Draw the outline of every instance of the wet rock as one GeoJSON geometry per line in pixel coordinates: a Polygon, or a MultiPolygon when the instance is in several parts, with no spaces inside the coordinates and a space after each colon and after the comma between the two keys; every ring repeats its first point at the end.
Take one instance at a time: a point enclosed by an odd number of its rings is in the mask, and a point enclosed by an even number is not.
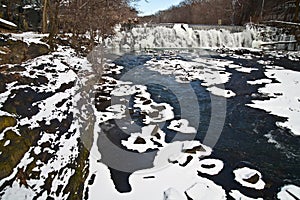
{"type": "Polygon", "coordinates": [[[162,147],[164,146],[160,143],[152,139],[154,138],[151,138],[150,140],[151,141],[152,141],[154,145],[156,145],[158,147],[162,147]]]}
{"type": "Polygon", "coordinates": [[[206,150],[200,145],[198,146],[196,146],[191,149],[187,149],[183,150],[184,153],[195,154],[197,153],[197,151],[205,152],[206,150]]]}
{"type": "Polygon", "coordinates": [[[15,118],[14,117],[6,116],[1,116],[0,119],[0,133],[5,129],[8,127],[13,127],[15,126],[17,122],[15,118]]]}
{"type": "Polygon", "coordinates": [[[145,138],[144,140],[142,137],[137,137],[134,143],[135,144],[146,144],[145,138]]]}
{"type": "Polygon", "coordinates": [[[186,166],[192,161],[193,157],[189,155],[186,160],[183,164],[178,164],[182,167],[185,167],[186,166]]]}
{"type": "Polygon", "coordinates": [[[0,64],[19,64],[29,59],[32,59],[39,56],[47,54],[51,51],[50,50],[47,45],[43,44],[41,44],[31,43],[28,47],[27,43],[24,42],[20,40],[19,40],[4,39],[0,41],[0,49],[3,53],[0,54],[0,64]]]}
{"type": "Polygon", "coordinates": [[[0,64],[5,64],[9,63],[14,64],[21,63],[26,60],[26,53],[28,48],[27,44],[19,40],[16,41],[12,40],[1,41],[1,46],[5,46],[5,54],[0,54],[0,64]]]}
{"type": "Polygon", "coordinates": [[[50,50],[47,45],[43,44],[41,44],[31,43],[29,47],[28,46],[28,51],[26,55],[27,58],[29,59],[34,58],[39,56],[48,54],[50,51],[50,50]]]}
{"type": "Polygon", "coordinates": [[[152,101],[151,100],[147,100],[143,102],[143,105],[148,105],[152,103],[152,101]]]}
{"type": "Polygon", "coordinates": [[[242,179],[245,181],[252,184],[256,184],[259,180],[260,178],[258,174],[256,174],[252,176],[247,179],[242,179]]]}
{"type": "Polygon", "coordinates": [[[217,165],[213,164],[202,164],[201,167],[203,168],[210,169],[215,167],[217,165]]]}
{"type": "Polygon", "coordinates": [[[27,181],[28,177],[28,176],[24,170],[23,166],[22,168],[18,168],[18,172],[17,173],[16,178],[19,179],[20,188],[23,184],[27,189],[28,187],[27,181]]]}

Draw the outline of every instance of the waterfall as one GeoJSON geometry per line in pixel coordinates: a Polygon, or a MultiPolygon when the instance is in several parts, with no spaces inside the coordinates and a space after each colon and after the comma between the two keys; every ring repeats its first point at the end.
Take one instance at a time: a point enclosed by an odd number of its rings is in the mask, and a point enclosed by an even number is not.
{"type": "Polygon", "coordinates": [[[161,26],[149,27],[146,26],[136,27],[129,31],[117,31],[116,35],[113,38],[106,40],[106,45],[110,47],[119,48],[143,49],[148,48],[213,48],[226,47],[231,48],[244,47],[248,48],[252,47],[252,43],[256,38],[256,30],[252,28],[248,27],[242,32],[233,33],[228,30],[223,29],[217,30],[218,29],[204,30],[195,30],[191,28],[185,24],[174,24],[174,26],[172,27],[161,26]]]}
{"type": "Polygon", "coordinates": [[[278,28],[274,27],[265,26],[263,27],[258,27],[256,28],[257,32],[257,40],[253,42],[255,43],[259,43],[255,45],[255,47],[261,45],[267,48],[275,49],[280,50],[296,50],[300,48],[299,44],[296,44],[296,39],[295,35],[289,33],[288,30],[282,28],[278,28]]]}

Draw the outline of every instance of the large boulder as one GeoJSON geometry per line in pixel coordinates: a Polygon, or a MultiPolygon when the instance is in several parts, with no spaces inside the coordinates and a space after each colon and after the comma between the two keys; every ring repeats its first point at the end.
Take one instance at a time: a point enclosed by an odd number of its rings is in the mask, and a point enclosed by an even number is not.
{"type": "Polygon", "coordinates": [[[32,59],[39,56],[47,54],[51,51],[50,50],[48,46],[44,44],[30,43],[29,45],[26,43],[20,40],[16,40],[10,39],[6,36],[4,35],[0,35],[0,65],[3,64],[19,64],[29,59],[32,59]]]}

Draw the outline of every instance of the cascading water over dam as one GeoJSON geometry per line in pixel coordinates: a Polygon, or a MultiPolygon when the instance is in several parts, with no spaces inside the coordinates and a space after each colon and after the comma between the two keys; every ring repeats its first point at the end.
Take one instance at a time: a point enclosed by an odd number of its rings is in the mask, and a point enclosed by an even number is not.
{"type": "Polygon", "coordinates": [[[256,38],[257,33],[255,29],[248,27],[242,32],[231,33],[229,30],[222,29],[220,30],[213,29],[209,30],[194,30],[186,24],[176,24],[171,28],[162,26],[152,27],[136,27],[131,30],[127,32],[117,32],[117,35],[112,39],[106,42],[108,46],[118,48],[116,47],[125,48],[135,49],[154,48],[212,48],[227,47],[232,48],[243,47],[250,48],[252,47],[252,43],[256,38]]]}

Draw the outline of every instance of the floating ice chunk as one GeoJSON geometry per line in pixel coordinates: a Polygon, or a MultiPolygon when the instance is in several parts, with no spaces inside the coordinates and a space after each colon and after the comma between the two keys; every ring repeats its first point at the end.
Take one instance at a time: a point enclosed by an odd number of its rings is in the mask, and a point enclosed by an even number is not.
{"type": "Polygon", "coordinates": [[[138,92],[146,91],[147,86],[135,85],[134,86],[128,85],[118,85],[111,93],[112,95],[117,96],[127,96],[132,95],[138,92]]]}
{"type": "Polygon", "coordinates": [[[269,69],[273,69],[282,70],[285,68],[279,66],[271,65],[266,65],[265,68],[269,69]]]}
{"type": "Polygon", "coordinates": [[[226,98],[228,98],[236,96],[236,95],[233,91],[229,90],[222,89],[215,86],[213,86],[206,89],[211,92],[213,94],[217,96],[222,96],[226,98]]]}
{"type": "Polygon", "coordinates": [[[263,60],[258,60],[257,63],[264,65],[268,65],[272,64],[272,61],[268,60],[267,61],[263,60]]]}
{"type": "Polygon", "coordinates": [[[262,176],[260,172],[256,170],[248,168],[249,167],[244,167],[234,170],[233,172],[235,176],[235,180],[239,183],[245,187],[253,188],[259,190],[264,189],[265,185],[265,183],[262,179],[262,176]]]}
{"type": "Polygon", "coordinates": [[[126,106],[121,104],[115,104],[117,105],[108,106],[110,107],[106,108],[106,110],[111,112],[118,113],[125,113],[126,106]]]}
{"type": "Polygon", "coordinates": [[[104,112],[97,112],[96,115],[98,123],[102,123],[113,119],[123,119],[121,118],[125,117],[125,112],[120,113],[104,112]]]}
{"type": "Polygon", "coordinates": [[[197,132],[195,128],[194,127],[190,127],[189,124],[188,120],[184,119],[179,119],[181,120],[175,120],[171,121],[171,124],[166,128],[183,133],[195,133],[197,132]]]}
{"type": "Polygon", "coordinates": [[[248,84],[252,85],[263,84],[272,83],[272,80],[270,79],[257,79],[259,80],[251,81],[247,81],[248,84]]]}
{"type": "Polygon", "coordinates": [[[161,148],[166,145],[165,140],[165,134],[158,126],[154,125],[150,125],[142,128],[142,133],[133,133],[127,140],[123,140],[122,139],[121,144],[129,149],[138,151],[140,153],[146,152],[147,150],[152,149],[157,149],[161,148]]]}
{"type": "Polygon", "coordinates": [[[216,175],[223,169],[224,165],[223,161],[215,159],[204,159],[199,162],[199,166],[198,171],[200,171],[202,173],[210,175],[216,175]]]}
{"type": "Polygon", "coordinates": [[[159,167],[168,165],[171,163],[175,163],[176,161],[180,164],[182,164],[186,161],[188,156],[191,156],[197,158],[211,155],[212,149],[202,144],[198,141],[185,141],[181,142],[177,141],[169,144],[162,148],[157,154],[157,155],[154,160],[154,166],[159,167]]]}
{"type": "Polygon", "coordinates": [[[177,190],[173,188],[170,188],[164,192],[164,199],[162,200],[186,200],[186,197],[182,194],[180,194],[177,190]]]}
{"type": "Polygon", "coordinates": [[[133,106],[136,108],[140,108],[142,112],[146,114],[144,119],[143,120],[144,123],[146,124],[163,122],[174,118],[173,107],[170,105],[166,103],[159,103],[153,102],[149,104],[145,105],[143,104],[145,103],[140,103],[136,101],[134,102],[137,103],[133,106]]]}
{"type": "Polygon", "coordinates": [[[236,71],[247,73],[251,73],[252,71],[256,71],[259,69],[255,68],[243,67],[239,68],[236,68],[236,71]]]}
{"type": "Polygon", "coordinates": [[[220,186],[216,184],[210,180],[205,178],[202,179],[204,180],[200,182],[200,181],[196,183],[186,191],[186,193],[188,196],[194,200],[201,200],[205,199],[214,200],[219,200],[226,199],[226,194],[224,189],[220,186]]]}
{"type": "Polygon", "coordinates": [[[300,199],[300,187],[295,185],[287,185],[283,187],[282,187],[280,192],[277,194],[277,198],[280,200],[293,200],[300,199]]]}
{"type": "Polygon", "coordinates": [[[232,197],[236,200],[263,200],[263,198],[251,198],[246,196],[239,191],[237,190],[231,190],[233,191],[229,191],[231,192],[229,193],[231,197],[232,197]]]}

